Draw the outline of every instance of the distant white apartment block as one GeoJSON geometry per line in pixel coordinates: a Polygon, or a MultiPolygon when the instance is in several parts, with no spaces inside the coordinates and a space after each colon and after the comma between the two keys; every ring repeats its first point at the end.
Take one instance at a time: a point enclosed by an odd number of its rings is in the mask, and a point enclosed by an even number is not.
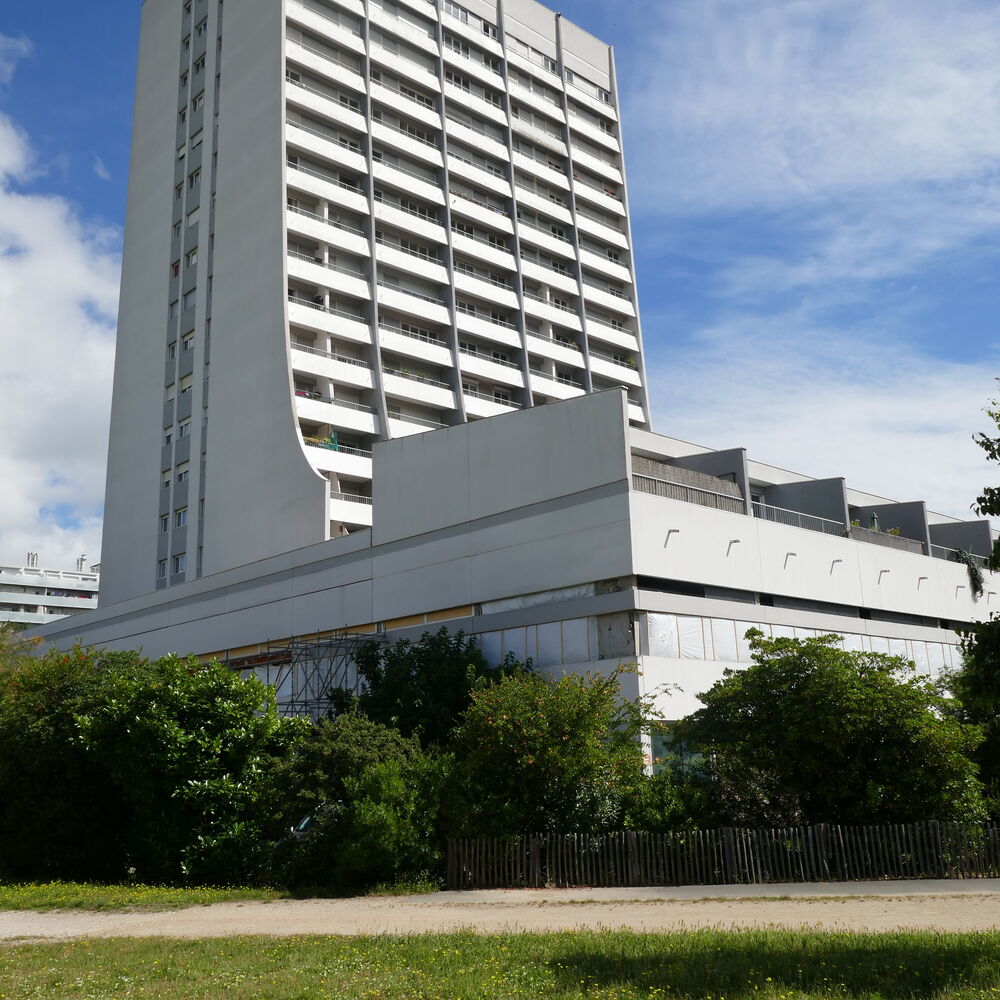
{"type": "Polygon", "coordinates": [[[100,567],[95,565],[87,569],[85,556],[78,559],[74,571],[41,568],[38,564],[38,553],[28,553],[25,563],[20,565],[0,565],[0,625],[7,624],[18,629],[45,624],[85,611],[97,609],[100,567]]]}
{"type": "Polygon", "coordinates": [[[372,444],[615,387],[625,387],[631,424],[649,427],[613,55],[608,46],[533,0],[238,0],[146,0],[143,12],[108,473],[104,567],[105,601],[119,601],[372,526],[372,444]]]}

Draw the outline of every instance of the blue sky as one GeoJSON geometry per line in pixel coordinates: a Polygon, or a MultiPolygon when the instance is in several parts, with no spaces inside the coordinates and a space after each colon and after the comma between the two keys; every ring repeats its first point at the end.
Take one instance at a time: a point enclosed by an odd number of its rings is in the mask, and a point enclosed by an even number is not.
{"type": "MultiPolygon", "coordinates": [[[[656,430],[718,447],[746,446],[756,458],[818,476],[847,475],[850,485],[900,499],[926,498],[935,509],[963,516],[976,492],[993,475],[970,439],[999,372],[997,324],[1000,280],[1000,6],[990,0],[808,0],[562,0],[563,15],[616,45],[649,377],[656,430]]],[[[0,480],[0,561],[18,561],[30,547],[55,564],[98,549],[119,249],[124,210],[139,2],[91,5],[49,0],[44,4],[8,4],[0,17],[0,480]]]]}

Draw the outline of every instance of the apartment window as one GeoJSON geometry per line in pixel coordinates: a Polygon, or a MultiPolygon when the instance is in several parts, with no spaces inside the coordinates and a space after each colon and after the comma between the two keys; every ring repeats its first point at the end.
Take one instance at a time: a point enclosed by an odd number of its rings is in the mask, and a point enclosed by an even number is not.
{"type": "Polygon", "coordinates": [[[182,88],[186,88],[188,83],[189,75],[186,71],[181,74],[180,79],[180,85],[182,88]]]}
{"type": "Polygon", "coordinates": [[[176,356],[176,351],[177,345],[175,340],[168,345],[167,350],[167,360],[173,360],[176,356]]]}
{"type": "Polygon", "coordinates": [[[180,394],[183,395],[188,394],[192,391],[193,385],[193,375],[185,375],[180,382],[180,394]]]}
{"type": "Polygon", "coordinates": [[[191,190],[195,189],[200,185],[201,177],[201,169],[197,168],[188,176],[188,186],[191,190]]]}
{"type": "Polygon", "coordinates": [[[172,442],[173,436],[172,430],[167,430],[164,435],[164,446],[168,445],[172,442]]]}
{"type": "Polygon", "coordinates": [[[182,350],[187,351],[192,350],[194,346],[195,336],[193,332],[191,332],[182,337],[182,350]]]}
{"type": "Polygon", "coordinates": [[[187,523],[187,514],[188,510],[186,506],[175,511],[174,518],[174,528],[184,527],[187,523]]]}
{"type": "Polygon", "coordinates": [[[199,129],[191,138],[190,142],[191,150],[193,151],[202,145],[203,141],[203,129],[199,129]]]}
{"type": "Polygon", "coordinates": [[[449,69],[445,69],[445,79],[449,82],[467,92],[471,92],[471,82],[469,78],[462,75],[449,69]]]}
{"type": "Polygon", "coordinates": [[[167,560],[159,560],[157,564],[157,579],[160,580],[165,579],[167,574],[167,560]]]}
{"type": "Polygon", "coordinates": [[[172,571],[174,575],[186,572],[186,553],[180,553],[173,556],[172,563],[172,571]]]}
{"type": "Polygon", "coordinates": [[[206,66],[206,59],[204,55],[196,60],[194,64],[194,71],[196,74],[204,71],[206,66]]]}
{"type": "Polygon", "coordinates": [[[180,183],[175,186],[175,199],[180,200],[183,196],[184,187],[183,183],[180,183]]]}
{"type": "Polygon", "coordinates": [[[188,228],[196,224],[199,220],[199,208],[196,208],[188,213],[186,219],[186,224],[188,228]]]}
{"type": "Polygon", "coordinates": [[[168,318],[173,319],[178,315],[179,305],[178,301],[175,300],[169,304],[168,311],[168,318]]]}
{"type": "Polygon", "coordinates": [[[175,278],[179,276],[180,270],[180,260],[175,260],[170,267],[170,274],[171,278],[175,278]]]}
{"type": "Polygon", "coordinates": [[[192,289],[184,294],[182,301],[182,306],[184,310],[194,307],[196,300],[196,290],[192,289]]]}
{"type": "Polygon", "coordinates": [[[543,56],[543,65],[546,70],[553,73],[558,74],[558,65],[557,61],[547,56],[543,56]]]}
{"type": "Polygon", "coordinates": [[[190,268],[196,265],[198,260],[198,249],[196,246],[185,255],[185,268],[190,268]]]}
{"type": "Polygon", "coordinates": [[[191,421],[189,420],[181,423],[178,430],[178,437],[182,439],[190,436],[191,432],[191,421]]]}
{"type": "Polygon", "coordinates": [[[180,109],[178,113],[179,124],[182,125],[186,123],[187,117],[187,110],[186,106],[180,109]]]}
{"type": "Polygon", "coordinates": [[[447,47],[458,54],[466,57],[470,57],[470,47],[468,43],[449,33],[445,33],[445,43],[447,47]]]}
{"type": "Polygon", "coordinates": [[[198,111],[204,106],[205,100],[205,96],[204,91],[202,91],[192,99],[191,105],[192,111],[198,111]]]}
{"type": "Polygon", "coordinates": [[[171,482],[171,474],[169,471],[162,474],[161,485],[162,489],[169,489],[171,482]]]}
{"type": "Polygon", "coordinates": [[[186,462],[177,467],[176,478],[177,485],[187,481],[189,477],[189,463],[186,462]]]}
{"type": "Polygon", "coordinates": [[[180,236],[182,227],[182,223],[178,221],[173,224],[172,231],[172,239],[176,239],[180,236]]]}
{"type": "Polygon", "coordinates": [[[180,160],[184,158],[186,153],[186,145],[182,143],[177,149],[177,159],[180,160]]]}
{"type": "Polygon", "coordinates": [[[165,534],[169,529],[169,519],[168,515],[161,515],[159,519],[159,534],[165,534]]]}
{"type": "Polygon", "coordinates": [[[570,69],[566,67],[565,74],[565,78],[567,82],[571,84],[575,82],[575,73],[570,69]]]}
{"type": "Polygon", "coordinates": [[[463,8],[449,0],[444,0],[443,8],[445,12],[465,23],[469,23],[469,12],[463,8]]]}
{"type": "Polygon", "coordinates": [[[612,104],[612,97],[611,92],[598,87],[597,92],[598,98],[603,102],[607,104],[612,104]]]}
{"type": "Polygon", "coordinates": [[[207,17],[202,19],[195,28],[195,35],[199,37],[203,36],[207,32],[208,28],[207,21],[207,17]]]}

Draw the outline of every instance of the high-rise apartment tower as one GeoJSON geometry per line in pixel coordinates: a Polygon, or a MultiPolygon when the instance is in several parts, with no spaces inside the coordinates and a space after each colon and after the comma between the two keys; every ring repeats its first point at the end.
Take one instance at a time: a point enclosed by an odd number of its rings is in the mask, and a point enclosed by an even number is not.
{"type": "Polygon", "coordinates": [[[186,0],[144,0],[110,443],[103,563],[102,605],[245,564],[371,526],[371,445],[376,442],[621,385],[629,390],[629,418],[640,428],[648,424],[613,56],[611,48],[532,0],[186,0]]]}

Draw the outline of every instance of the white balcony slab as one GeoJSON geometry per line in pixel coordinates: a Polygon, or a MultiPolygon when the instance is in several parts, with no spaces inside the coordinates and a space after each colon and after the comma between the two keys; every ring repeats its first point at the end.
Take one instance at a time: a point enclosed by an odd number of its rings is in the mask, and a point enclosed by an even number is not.
{"type": "Polygon", "coordinates": [[[429,432],[440,428],[431,427],[401,418],[389,417],[388,421],[390,436],[394,439],[429,432]]]}
{"type": "Polygon", "coordinates": [[[410,274],[443,284],[448,282],[448,272],[444,266],[426,258],[414,255],[385,244],[376,243],[376,260],[404,273],[410,274]]]}
{"type": "Polygon", "coordinates": [[[440,86],[435,72],[374,42],[370,44],[370,53],[373,60],[396,75],[418,84],[421,88],[439,92],[440,86]]]}
{"type": "Polygon", "coordinates": [[[586,267],[591,268],[614,280],[633,285],[633,279],[630,269],[622,264],[614,261],[607,257],[581,247],[581,261],[586,267]]]}
{"type": "Polygon", "coordinates": [[[457,324],[460,331],[476,335],[506,346],[520,348],[521,344],[520,336],[517,330],[502,326],[479,317],[470,315],[459,311],[457,315],[457,324]]]}
{"type": "Polygon", "coordinates": [[[591,354],[590,359],[590,366],[593,373],[613,380],[617,383],[633,387],[640,387],[642,383],[640,375],[637,369],[606,360],[591,354]]]}
{"type": "Polygon", "coordinates": [[[443,50],[443,55],[446,66],[449,65],[462,74],[467,75],[492,88],[502,92],[504,88],[504,82],[502,76],[492,70],[476,59],[462,55],[445,46],[443,50]]]}
{"type": "Polygon", "coordinates": [[[524,388],[524,378],[521,370],[500,364],[483,355],[472,355],[461,353],[459,359],[462,373],[479,377],[509,386],[520,388],[524,388]]]}
{"type": "Polygon", "coordinates": [[[520,223],[518,228],[521,241],[530,245],[541,248],[568,260],[575,260],[576,256],[574,248],[568,241],[561,239],[553,234],[535,228],[525,223],[520,223]]]}
{"type": "Polygon", "coordinates": [[[482,398],[478,396],[471,396],[464,393],[464,401],[466,412],[470,417],[484,418],[514,411],[517,407],[482,398]]]}
{"type": "Polygon", "coordinates": [[[421,103],[392,88],[376,82],[372,82],[370,92],[372,100],[377,103],[393,109],[438,131],[442,126],[440,114],[436,110],[421,103]]]}
{"type": "Polygon", "coordinates": [[[627,407],[628,415],[630,421],[641,424],[645,424],[646,420],[645,413],[642,407],[632,403],[629,403],[627,407]]]}
{"type": "Polygon", "coordinates": [[[286,39],[286,57],[331,81],[345,86],[361,93],[365,93],[365,82],[359,71],[335,61],[318,52],[290,39],[286,39]]]}
{"type": "Polygon", "coordinates": [[[325,265],[305,261],[300,258],[288,256],[288,275],[313,284],[324,287],[357,299],[370,300],[371,296],[369,283],[366,279],[334,269],[325,265]]]}
{"type": "Polygon", "coordinates": [[[506,271],[512,271],[516,269],[516,262],[514,256],[505,250],[458,233],[453,233],[453,246],[455,250],[474,257],[479,261],[506,271]]]}
{"type": "Polygon", "coordinates": [[[614,122],[618,122],[618,115],[612,105],[597,98],[575,84],[569,84],[566,89],[569,96],[581,105],[614,122]]]}
{"type": "Polygon", "coordinates": [[[313,468],[322,472],[333,472],[339,474],[366,479],[372,479],[372,458],[360,456],[345,452],[310,445],[306,442],[305,447],[306,456],[313,468]]]}
{"type": "Polygon", "coordinates": [[[632,351],[638,352],[639,348],[637,337],[631,331],[615,329],[588,317],[587,322],[587,330],[589,339],[625,348],[632,351]]]}
{"type": "Polygon", "coordinates": [[[375,414],[354,409],[344,405],[339,405],[334,402],[325,402],[295,396],[294,400],[297,415],[303,419],[331,426],[335,428],[373,434],[379,433],[378,420],[375,414]]]}
{"type": "Polygon", "coordinates": [[[387,202],[376,202],[374,206],[375,219],[385,222],[404,232],[408,232],[435,242],[441,244],[447,243],[447,235],[445,229],[436,222],[409,213],[387,202]]]}
{"type": "Polygon", "coordinates": [[[499,287],[485,280],[471,276],[460,271],[455,271],[455,287],[460,291],[469,293],[492,303],[513,309],[517,309],[519,305],[517,296],[512,289],[499,287]]]}
{"type": "Polygon", "coordinates": [[[313,331],[330,333],[347,340],[362,343],[371,343],[371,332],[367,323],[350,319],[307,306],[300,303],[288,302],[288,315],[290,323],[313,331]]]}
{"type": "Polygon", "coordinates": [[[308,351],[298,350],[292,345],[291,352],[291,362],[293,371],[317,376],[352,387],[369,389],[373,387],[373,374],[370,368],[353,364],[308,351]]]}
{"type": "Polygon", "coordinates": [[[593,220],[582,214],[578,213],[577,218],[577,223],[579,231],[587,234],[600,241],[627,251],[629,249],[627,236],[622,232],[607,225],[593,220]]]}
{"type": "Polygon", "coordinates": [[[450,118],[446,118],[445,126],[447,133],[457,141],[474,149],[480,150],[483,154],[506,160],[508,153],[506,145],[493,137],[486,135],[450,118]]]}
{"type": "Polygon", "coordinates": [[[490,228],[509,234],[513,234],[513,223],[508,215],[484,206],[452,192],[450,199],[452,213],[490,228]]]}
{"type": "Polygon", "coordinates": [[[342,104],[338,99],[321,94],[314,90],[288,83],[286,90],[286,99],[289,106],[314,113],[339,125],[345,126],[355,132],[363,134],[367,127],[364,115],[342,104]]]}
{"type": "Polygon", "coordinates": [[[522,270],[524,277],[576,297],[579,291],[578,283],[575,277],[557,272],[546,266],[524,259],[522,263],[522,270]]]}
{"type": "Polygon", "coordinates": [[[317,240],[348,251],[356,255],[364,257],[370,256],[370,251],[368,238],[343,229],[326,220],[318,219],[290,210],[286,214],[286,224],[289,233],[317,240]]]}
{"type": "Polygon", "coordinates": [[[440,206],[444,206],[444,197],[440,187],[437,183],[417,177],[412,173],[388,163],[374,162],[373,167],[373,175],[376,180],[399,191],[412,194],[423,200],[440,206]]]}
{"type": "Polygon", "coordinates": [[[329,41],[338,47],[363,54],[364,45],[359,33],[346,23],[341,24],[294,0],[288,0],[285,7],[286,16],[289,22],[307,29],[317,36],[329,41]]]}
{"type": "Polygon", "coordinates": [[[580,368],[584,367],[583,353],[578,349],[566,346],[550,340],[529,334],[527,338],[528,349],[531,354],[546,357],[562,364],[580,368]]]}
{"type": "Polygon", "coordinates": [[[511,195],[511,187],[505,178],[453,156],[448,157],[448,168],[451,176],[466,180],[495,194],[508,199],[511,195]]]}
{"type": "Polygon", "coordinates": [[[411,158],[416,159],[433,168],[439,168],[444,165],[440,150],[434,146],[429,145],[410,135],[400,131],[384,122],[373,121],[371,132],[373,140],[380,145],[397,151],[411,158]]]}
{"type": "Polygon", "coordinates": [[[534,210],[563,224],[568,227],[572,225],[573,217],[567,206],[553,201],[546,197],[517,185],[516,194],[519,205],[534,210]]]}
{"type": "Polygon", "coordinates": [[[450,324],[451,319],[449,310],[442,304],[430,302],[404,291],[384,286],[379,286],[377,292],[377,299],[380,305],[434,324],[450,324]]]}
{"type": "Polygon", "coordinates": [[[572,156],[573,161],[586,169],[619,185],[623,184],[623,176],[619,167],[609,163],[574,145],[572,156]]]}
{"type": "Polygon", "coordinates": [[[565,158],[568,154],[567,146],[563,140],[538,127],[523,118],[511,117],[511,128],[516,135],[522,136],[548,152],[560,158],[565,158]]]}
{"type": "Polygon", "coordinates": [[[569,125],[572,132],[577,133],[596,145],[600,146],[615,156],[620,156],[621,151],[618,139],[606,132],[597,125],[580,116],[571,113],[569,117],[569,125]]]}
{"type": "Polygon", "coordinates": [[[602,211],[624,218],[626,214],[624,205],[621,199],[604,191],[599,191],[588,185],[578,181],[574,187],[575,194],[579,202],[590,205],[602,211]]]}
{"type": "Polygon", "coordinates": [[[426,30],[403,18],[392,16],[375,4],[370,4],[368,8],[371,24],[381,27],[387,32],[409,43],[427,53],[436,56],[437,52],[437,45],[430,32],[430,24],[426,30]]]}
{"type": "Polygon", "coordinates": [[[303,192],[329,201],[362,215],[367,215],[369,210],[367,198],[359,192],[345,188],[335,181],[325,179],[314,174],[287,166],[286,180],[288,187],[296,192],[303,192]]]}
{"type": "Polygon", "coordinates": [[[527,172],[552,186],[565,190],[569,190],[570,184],[563,168],[557,164],[553,167],[515,150],[513,154],[513,163],[518,169],[527,172]]]}
{"type": "Polygon", "coordinates": [[[535,77],[556,91],[562,91],[564,87],[562,79],[559,75],[548,70],[522,55],[512,50],[508,50],[507,57],[510,64],[535,77]]]}
{"type": "Polygon", "coordinates": [[[582,322],[577,312],[568,312],[558,308],[550,303],[542,302],[529,298],[525,298],[524,306],[526,314],[535,318],[551,322],[575,331],[583,331],[582,322]]]}
{"type": "Polygon", "coordinates": [[[450,82],[445,81],[444,94],[450,105],[460,107],[492,122],[505,130],[508,122],[506,112],[481,96],[450,82]]]}
{"type": "Polygon", "coordinates": [[[398,353],[410,357],[435,363],[440,366],[453,367],[453,358],[451,349],[443,344],[432,343],[416,338],[393,332],[385,328],[379,328],[379,343],[384,350],[398,353]]]}
{"type": "Polygon", "coordinates": [[[354,172],[364,175],[367,171],[367,162],[361,154],[341,145],[336,138],[320,135],[308,130],[306,126],[288,122],[285,127],[286,143],[291,149],[309,153],[354,172]]]}
{"type": "Polygon", "coordinates": [[[455,397],[452,390],[403,376],[387,373],[383,373],[383,387],[387,396],[408,400],[433,407],[448,410],[456,409],[455,397]]]}
{"type": "Polygon", "coordinates": [[[465,22],[442,9],[441,21],[448,32],[472,42],[476,46],[498,57],[502,56],[503,50],[499,42],[483,31],[480,25],[465,22]]]}
{"type": "Polygon", "coordinates": [[[612,311],[630,318],[635,318],[636,312],[633,303],[629,300],[612,294],[584,283],[583,288],[585,300],[589,303],[599,306],[603,309],[612,311]]]}
{"type": "Polygon", "coordinates": [[[362,527],[371,527],[373,522],[373,507],[367,504],[331,497],[329,505],[329,520],[362,527]]]}
{"type": "Polygon", "coordinates": [[[565,124],[566,118],[561,106],[556,104],[544,97],[524,87],[512,79],[509,85],[510,96],[519,103],[545,114],[559,124],[565,124]]]}
{"type": "Polygon", "coordinates": [[[566,399],[585,394],[582,388],[566,384],[550,378],[531,373],[530,380],[532,391],[549,398],[566,399]]]}

